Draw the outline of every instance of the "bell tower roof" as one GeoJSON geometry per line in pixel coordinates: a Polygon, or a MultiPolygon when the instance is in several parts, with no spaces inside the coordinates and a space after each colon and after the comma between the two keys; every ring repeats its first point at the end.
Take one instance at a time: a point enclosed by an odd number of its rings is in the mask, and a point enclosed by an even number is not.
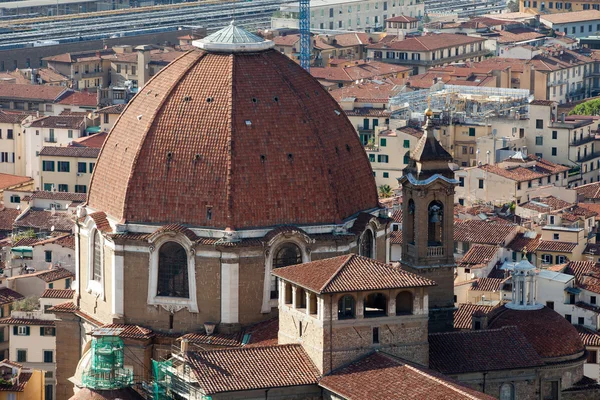
{"type": "Polygon", "coordinates": [[[424,134],[417,143],[411,157],[414,160],[421,163],[429,161],[452,161],[452,157],[443,147],[433,134],[433,124],[431,120],[431,111],[429,108],[426,113],[427,119],[424,128],[424,134]]]}

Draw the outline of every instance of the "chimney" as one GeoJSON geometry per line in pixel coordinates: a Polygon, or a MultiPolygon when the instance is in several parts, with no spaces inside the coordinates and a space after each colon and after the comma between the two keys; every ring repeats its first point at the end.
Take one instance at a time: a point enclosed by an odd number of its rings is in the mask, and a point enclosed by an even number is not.
{"type": "Polygon", "coordinates": [[[189,350],[189,339],[185,338],[184,338],[182,339],[181,340],[181,353],[185,355],[189,350]]]}
{"type": "Polygon", "coordinates": [[[137,54],[137,63],[138,87],[141,89],[150,78],[149,64],[150,60],[150,53],[151,47],[146,45],[136,46],[137,54]]]}
{"type": "Polygon", "coordinates": [[[212,322],[205,322],[204,325],[205,330],[207,335],[210,336],[213,334],[216,326],[216,323],[212,322]]]}

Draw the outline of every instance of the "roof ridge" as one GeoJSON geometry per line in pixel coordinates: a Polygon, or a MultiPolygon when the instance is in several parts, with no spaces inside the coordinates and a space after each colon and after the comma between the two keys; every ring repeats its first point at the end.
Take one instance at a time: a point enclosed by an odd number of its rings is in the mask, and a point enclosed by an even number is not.
{"type": "Polygon", "coordinates": [[[351,259],[353,259],[356,254],[352,253],[351,253],[346,256],[346,260],[342,263],[330,277],[322,286],[319,290],[322,292],[325,290],[328,285],[332,282],[334,278],[336,278],[340,271],[349,263],[351,259]]]}
{"type": "Polygon", "coordinates": [[[463,389],[461,389],[459,383],[452,384],[448,381],[441,379],[436,376],[427,373],[421,369],[415,367],[409,363],[405,363],[404,366],[412,370],[421,375],[426,376],[431,379],[459,393],[467,398],[474,400],[478,400],[480,398],[470,394],[463,389]]]}

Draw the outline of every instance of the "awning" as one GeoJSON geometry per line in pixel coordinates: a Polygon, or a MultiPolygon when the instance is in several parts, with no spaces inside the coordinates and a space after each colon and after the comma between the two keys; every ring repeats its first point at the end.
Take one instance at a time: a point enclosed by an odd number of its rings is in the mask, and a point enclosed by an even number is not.
{"type": "Polygon", "coordinates": [[[33,255],[33,250],[31,246],[19,246],[11,248],[11,252],[12,252],[22,257],[32,257],[33,255]]]}
{"type": "Polygon", "coordinates": [[[577,294],[581,293],[581,289],[573,287],[569,287],[565,288],[565,291],[571,294],[577,294]]]}
{"type": "Polygon", "coordinates": [[[87,133],[92,134],[99,133],[101,131],[101,127],[99,126],[89,126],[91,127],[87,127],[86,130],[87,133]]]}

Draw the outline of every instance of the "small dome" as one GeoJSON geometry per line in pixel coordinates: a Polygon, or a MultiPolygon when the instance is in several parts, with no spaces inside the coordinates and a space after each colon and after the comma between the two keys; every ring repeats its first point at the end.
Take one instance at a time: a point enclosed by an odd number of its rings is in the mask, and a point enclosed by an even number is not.
{"type": "Polygon", "coordinates": [[[269,49],[274,47],[274,42],[270,40],[266,40],[239,27],[238,28],[233,20],[230,25],[204,38],[192,42],[193,45],[206,51],[219,52],[251,52],[269,49]]]}
{"type": "Polygon", "coordinates": [[[584,351],[584,346],[575,327],[559,314],[545,306],[537,310],[514,310],[503,306],[496,310],[489,316],[489,328],[500,328],[506,326],[516,326],[525,336],[540,356],[545,359],[569,356],[575,355],[584,351]]]}
{"type": "MultiPolygon", "coordinates": [[[[311,75],[287,57],[272,49],[250,52],[232,50],[225,52],[195,49],[183,55],[163,69],[146,84],[128,104],[109,134],[98,158],[88,195],[88,208],[102,212],[123,223],[165,224],[176,223],[192,227],[231,228],[235,230],[283,225],[310,225],[337,224],[362,212],[378,208],[377,190],[368,158],[353,126],[336,102],[311,75]]],[[[205,39],[205,43],[229,43],[237,47],[240,34],[242,43],[265,43],[262,39],[250,34],[244,36],[234,24],[205,39]]]]}

